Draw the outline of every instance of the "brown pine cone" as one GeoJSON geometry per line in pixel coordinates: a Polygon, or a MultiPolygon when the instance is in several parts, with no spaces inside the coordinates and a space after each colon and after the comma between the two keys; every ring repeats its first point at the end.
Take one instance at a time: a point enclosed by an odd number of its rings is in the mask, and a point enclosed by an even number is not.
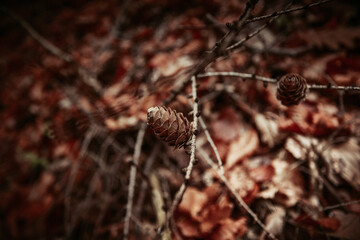
{"type": "Polygon", "coordinates": [[[167,108],[163,106],[155,106],[157,107],[152,107],[148,109],[147,116],[148,125],[153,129],[156,135],[160,136],[161,139],[165,141],[171,146],[175,146],[177,148],[186,147],[186,144],[190,139],[192,135],[192,124],[186,119],[182,113],[178,113],[174,110],[170,108],[167,108]]]}
{"type": "Polygon", "coordinates": [[[306,79],[299,75],[299,74],[294,73],[290,73],[285,75],[277,82],[277,89],[276,96],[278,100],[280,100],[283,105],[287,106],[296,105],[300,103],[301,101],[305,99],[307,92],[307,84],[306,79]]]}

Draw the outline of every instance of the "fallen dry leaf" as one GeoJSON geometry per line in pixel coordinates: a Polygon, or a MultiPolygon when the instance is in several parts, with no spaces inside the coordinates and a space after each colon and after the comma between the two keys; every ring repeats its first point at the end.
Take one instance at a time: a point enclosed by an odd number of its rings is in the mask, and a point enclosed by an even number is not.
{"type": "Polygon", "coordinates": [[[237,166],[226,172],[226,176],[229,182],[229,183],[246,203],[250,203],[257,193],[258,191],[258,186],[252,178],[250,178],[248,173],[244,167],[240,166],[237,166]]]}
{"type": "Polygon", "coordinates": [[[229,197],[222,192],[219,184],[215,183],[202,190],[199,190],[193,187],[189,187],[184,194],[183,199],[178,208],[176,216],[176,223],[182,235],[188,237],[202,238],[207,237],[217,231],[219,227],[221,227],[223,221],[229,219],[233,210],[233,204],[229,199],[229,197]]]}
{"type": "Polygon", "coordinates": [[[227,195],[221,195],[218,200],[214,203],[205,208],[203,213],[201,214],[200,223],[200,229],[203,234],[210,234],[219,223],[221,221],[229,218],[233,209],[233,205],[230,201],[227,195]]]}
{"type": "Polygon", "coordinates": [[[326,47],[333,50],[337,50],[340,46],[344,46],[350,49],[354,48],[355,44],[354,43],[356,39],[360,39],[360,29],[358,28],[339,27],[339,28],[330,29],[326,29],[321,31],[316,31],[312,29],[307,31],[302,31],[298,33],[301,37],[307,41],[310,46],[314,46],[320,49],[326,47]]]}
{"type": "Polygon", "coordinates": [[[330,212],[329,216],[336,219],[340,222],[340,225],[335,232],[331,233],[328,234],[328,235],[344,239],[357,240],[360,238],[360,217],[354,214],[347,214],[339,210],[335,210],[331,212],[330,212]]]}
{"type": "Polygon", "coordinates": [[[198,219],[199,216],[204,207],[208,202],[208,196],[202,191],[197,190],[197,189],[192,187],[188,187],[185,192],[181,202],[178,207],[178,210],[187,213],[194,219],[198,219]]]}
{"type": "Polygon", "coordinates": [[[259,192],[257,196],[267,199],[274,199],[285,206],[289,207],[293,206],[303,197],[304,191],[304,181],[301,175],[297,169],[292,167],[291,162],[284,160],[280,158],[276,158],[276,159],[272,161],[272,165],[275,170],[275,174],[271,182],[265,184],[262,186],[266,189],[259,192]]]}
{"type": "Polygon", "coordinates": [[[181,233],[184,237],[191,237],[196,238],[202,235],[199,228],[199,222],[196,221],[190,218],[189,216],[184,215],[179,217],[176,220],[177,227],[178,227],[181,233]]]}
{"type": "Polygon", "coordinates": [[[272,165],[262,165],[255,168],[249,170],[249,176],[255,181],[259,183],[271,180],[275,172],[275,171],[272,165]]]}
{"type": "MultiPolygon", "coordinates": [[[[284,218],[286,214],[285,208],[278,206],[274,208],[273,212],[270,213],[266,218],[265,222],[266,230],[271,233],[275,235],[277,235],[281,233],[283,229],[284,225],[284,218]]],[[[266,233],[267,232],[263,231],[260,237],[261,240],[265,239],[266,235],[266,233]]]]}
{"type": "Polygon", "coordinates": [[[277,121],[263,114],[257,113],[254,118],[255,123],[257,128],[261,135],[261,141],[267,145],[267,146],[272,147],[281,140],[279,135],[279,131],[277,121]]]}
{"type": "Polygon", "coordinates": [[[336,231],[340,226],[340,221],[336,218],[323,217],[318,219],[317,218],[317,222],[327,230],[334,231],[336,231]]]}
{"type": "Polygon", "coordinates": [[[231,107],[226,107],[221,110],[221,111],[216,119],[211,123],[211,127],[212,135],[216,140],[228,143],[234,139],[239,136],[239,130],[241,126],[241,123],[238,115],[235,110],[231,107]]]}
{"type": "Polygon", "coordinates": [[[239,136],[236,140],[231,143],[229,150],[229,152],[226,159],[225,167],[229,169],[235,165],[240,161],[252,155],[257,149],[259,145],[259,140],[256,131],[253,129],[247,129],[239,135],[239,136]]]}
{"type": "Polygon", "coordinates": [[[288,152],[292,154],[292,156],[296,159],[305,161],[308,157],[310,151],[315,151],[313,150],[317,148],[319,141],[315,138],[305,136],[296,134],[292,137],[288,138],[285,144],[285,148],[288,152]]]}
{"type": "Polygon", "coordinates": [[[357,142],[357,138],[350,138],[349,140],[343,143],[335,145],[330,146],[321,152],[321,154],[326,161],[334,172],[338,174],[344,179],[352,186],[358,191],[360,191],[360,148],[357,142]]]}
{"type": "Polygon", "coordinates": [[[329,136],[332,132],[338,128],[341,122],[337,116],[338,110],[335,105],[330,104],[320,103],[315,106],[303,103],[299,105],[290,107],[287,109],[287,113],[288,117],[280,117],[278,122],[280,131],[294,132],[301,134],[308,134],[319,137],[329,136]]]}
{"type": "Polygon", "coordinates": [[[220,240],[218,239],[225,240],[233,240],[237,239],[241,237],[246,233],[247,229],[246,222],[246,218],[240,218],[236,220],[230,219],[232,218],[228,218],[225,220],[221,221],[221,224],[216,230],[209,238],[211,240],[220,240]]]}

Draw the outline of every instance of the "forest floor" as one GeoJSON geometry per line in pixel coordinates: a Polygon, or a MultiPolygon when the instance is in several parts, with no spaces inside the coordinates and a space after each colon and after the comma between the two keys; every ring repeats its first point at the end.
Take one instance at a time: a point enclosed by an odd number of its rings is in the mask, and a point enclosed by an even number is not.
{"type": "Polygon", "coordinates": [[[0,5],[0,167],[0,239],[217,239],[224,240],[249,239],[360,239],[360,28],[360,7],[352,1],[325,1],[312,5],[316,1],[264,1],[211,0],[205,1],[155,0],[133,1],[40,0],[36,1],[3,1],[0,5]],[[290,106],[282,105],[278,95],[280,78],[295,73],[306,80],[298,103],[290,106]],[[161,128],[171,128],[171,124],[189,121],[184,131],[178,127],[162,131],[162,140],[147,123],[148,108],[164,106],[177,111],[176,115],[156,115],[156,120],[162,123],[161,128]],[[184,150],[168,146],[171,138],[188,146],[184,150]],[[278,12],[298,8],[288,13],[278,12]],[[226,48],[237,42],[233,49],[226,48]]]}

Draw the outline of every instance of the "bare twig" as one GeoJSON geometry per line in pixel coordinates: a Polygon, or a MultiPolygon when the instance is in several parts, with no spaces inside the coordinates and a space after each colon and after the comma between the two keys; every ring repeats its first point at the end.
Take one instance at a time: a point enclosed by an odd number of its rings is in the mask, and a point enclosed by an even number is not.
{"type": "Polygon", "coordinates": [[[162,233],[162,240],[171,240],[171,234],[170,230],[166,224],[166,213],[164,210],[164,201],[161,192],[161,188],[159,180],[156,175],[155,173],[151,173],[149,179],[150,177],[150,181],[152,192],[152,199],[153,205],[155,209],[157,219],[157,223],[158,227],[165,226],[165,228],[162,233]]]}
{"type": "MultiPolygon", "coordinates": [[[[265,82],[272,83],[277,83],[277,79],[273,78],[264,77],[257,75],[248,73],[230,72],[209,72],[202,74],[200,74],[196,77],[200,78],[204,78],[214,76],[239,77],[245,79],[254,79],[265,82]]],[[[352,91],[360,91],[360,87],[358,86],[339,86],[328,84],[330,85],[322,85],[312,84],[307,86],[310,89],[331,89],[335,90],[352,91]]]]}
{"type": "Polygon", "coordinates": [[[216,146],[212,138],[202,117],[200,117],[199,120],[200,124],[203,129],[207,139],[209,143],[215,154],[217,161],[220,173],[223,175],[225,174],[224,171],[223,164],[222,166],[222,161],[220,157],[220,155],[216,146]]]}
{"type": "Polygon", "coordinates": [[[136,167],[138,164],[140,156],[142,144],[144,137],[145,133],[146,125],[145,123],[142,123],[139,131],[138,132],[133,158],[134,165],[131,166],[130,174],[130,178],[128,192],[128,197],[126,209],[126,217],[125,215],[123,234],[124,234],[123,239],[126,240],[128,239],[130,220],[132,213],[133,200],[134,194],[136,175],[137,170],[136,167]]]}
{"type": "Polygon", "coordinates": [[[277,79],[264,77],[253,74],[248,73],[230,72],[206,72],[208,73],[200,74],[199,73],[198,78],[203,78],[215,76],[220,76],[235,77],[239,77],[245,79],[254,79],[259,80],[265,82],[272,83],[276,83],[277,81],[277,79]]]}
{"type": "MultiPolygon", "coordinates": [[[[161,145],[157,144],[152,151],[150,155],[147,159],[144,168],[143,173],[147,176],[149,175],[152,168],[153,163],[156,158],[158,153],[159,153],[160,146],[161,145]]],[[[141,212],[141,208],[142,208],[145,196],[146,190],[145,192],[147,185],[147,181],[143,181],[141,184],[140,188],[139,195],[136,206],[134,210],[134,213],[137,217],[140,212],[141,212]]]]}
{"type": "MultiPolygon", "coordinates": [[[[338,114],[341,118],[345,113],[344,100],[343,95],[344,97],[344,91],[340,90],[337,90],[337,91],[339,95],[339,110],[338,114]]],[[[332,79],[330,75],[326,74],[324,75],[326,80],[331,84],[335,86],[338,86],[336,82],[332,79]]]]}
{"type": "Polygon", "coordinates": [[[251,13],[258,1],[259,0],[248,0],[245,9],[237,21],[232,24],[228,24],[229,29],[224,35],[212,48],[202,60],[200,60],[198,64],[184,77],[184,82],[177,89],[173,90],[169,97],[164,101],[164,105],[165,104],[169,103],[175,99],[177,95],[185,89],[189,82],[189,76],[196,76],[200,73],[204,71],[206,67],[220,57],[225,53],[226,47],[228,47],[238,34],[242,28],[245,24],[246,20],[248,20],[251,14],[251,13]]]}
{"type": "Polygon", "coordinates": [[[360,87],[356,86],[343,86],[327,85],[321,85],[311,84],[313,85],[308,85],[308,88],[311,89],[332,89],[336,90],[353,91],[360,91],[360,87]]]}
{"type": "Polygon", "coordinates": [[[198,102],[196,86],[196,77],[192,75],[191,81],[192,79],[192,95],[194,100],[193,109],[193,133],[191,141],[191,149],[190,160],[186,170],[185,178],[183,183],[176,194],[171,206],[170,209],[168,216],[168,221],[166,222],[170,223],[172,218],[175,211],[175,210],[181,201],[185,191],[189,183],[190,178],[194,164],[195,160],[196,144],[196,136],[198,132],[198,102]]]}
{"type": "Polygon", "coordinates": [[[246,20],[250,17],[251,12],[254,8],[258,1],[259,0],[250,0],[248,1],[247,1],[245,9],[238,21],[234,22],[234,23],[229,25],[229,31],[221,38],[219,42],[217,42],[211,51],[200,63],[196,66],[192,75],[197,75],[202,72],[203,72],[206,67],[211,63],[224,54],[225,50],[228,46],[235,38],[238,34],[239,32],[245,24],[246,20]]]}
{"type": "Polygon", "coordinates": [[[63,51],[50,42],[37,32],[28,22],[18,15],[9,9],[3,6],[0,6],[0,9],[4,12],[10,16],[20,24],[29,34],[32,37],[37,41],[47,50],[61,59],[67,62],[69,62],[73,61],[73,56],[63,51]]]}
{"type": "Polygon", "coordinates": [[[286,48],[278,47],[274,46],[269,48],[258,48],[251,46],[247,44],[244,44],[245,47],[250,50],[256,53],[268,53],[276,55],[282,55],[295,57],[305,53],[313,49],[313,47],[309,46],[293,48],[286,48]]]}
{"type": "MultiPolygon", "coordinates": [[[[214,152],[218,163],[218,167],[219,167],[221,173],[224,174],[224,172],[223,165],[221,160],[220,155],[216,146],[213,140],[205,123],[202,117],[200,115],[199,117],[199,121],[202,128],[203,129],[206,136],[207,140],[209,143],[214,152]]],[[[194,105],[189,101],[188,101],[191,105],[192,106],[194,105]]]]}
{"type": "Polygon", "coordinates": [[[92,60],[93,60],[93,65],[97,66],[98,65],[99,67],[94,69],[96,69],[95,73],[96,75],[102,70],[103,66],[106,63],[101,63],[101,61],[99,61],[100,56],[107,51],[111,50],[111,45],[113,42],[118,36],[120,32],[119,30],[123,24],[126,18],[127,17],[126,12],[130,4],[130,0],[124,0],[126,1],[121,1],[120,11],[119,12],[113,24],[113,25],[107,35],[102,41],[92,60]]]}
{"type": "Polygon", "coordinates": [[[151,225],[147,224],[144,224],[144,222],[140,221],[141,220],[136,217],[137,216],[131,215],[131,219],[142,233],[144,237],[145,236],[146,236],[151,239],[156,239],[156,228],[151,225]]]}
{"type": "Polygon", "coordinates": [[[342,207],[347,206],[354,204],[360,203],[360,199],[358,200],[356,200],[342,203],[338,204],[325,207],[320,210],[321,211],[326,211],[331,210],[342,207]]]}
{"type": "Polygon", "coordinates": [[[85,136],[85,138],[82,144],[81,149],[79,160],[75,162],[71,169],[70,175],[65,192],[65,216],[64,216],[66,232],[69,237],[72,231],[74,222],[77,218],[75,215],[74,220],[71,215],[71,195],[72,191],[76,178],[76,176],[86,152],[89,145],[94,135],[96,135],[96,129],[92,128],[90,128],[87,132],[85,136]]]}
{"type": "Polygon", "coordinates": [[[91,74],[89,70],[81,66],[76,62],[71,54],[67,53],[54,45],[44,37],[37,31],[24,19],[9,9],[3,6],[0,6],[0,9],[10,16],[22,26],[29,34],[32,37],[37,41],[47,50],[54,55],[63,60],[70,63],[74,64],[77,68],[77,70],[81,78],[84,83],[92,88],[98,93],[102,93],[102,87],[97,78],[92,74],[91,74]]]}
{"type": "Polygon", "coordinates": [[[247,20],[246,23],[247,24],[253,22],[259,21],[274,17],[274,16],[278,16],[286,14],[297,11],[305,10],[309,8],[321,5],[329,2],[333,0],[323,0],[321,1],[299,7],[294,8],[286,10],[275,12],[271,14],[261,16],[252,18],[247,20]]]}
{"type": "MultiPolygon", "coordinates": [[[[232,45],[226,48],[227,51],[231,51],[235,49],[240,47],[247,41],[258,34],[270,24],[281,15],[276,15],[271,17],[270,17],[266,23],[259,27],[254,31],[246,36],[246,37],[232,45]]],[[[284,8],[286,9],[290,7],[294,1],[295,0],[293,0],[284,8]]]]}
{"type": "Polygon", "coordinates": [[[251,216],[254,220],[263,230],[270,238],[276,240],[276,236],[267,230],[266,227],[257,216],[244,201],[241,197],[230,184],[226,178],[225,175],[220,172],[216,165],[212,160],[208,154],[201,148],[198,148],[199,152],[203,157],[208,164],[214,169],[220,178],[220,179],[225,185],[229,190],[238,203],[240,207],[243,207],[251,216]]]}

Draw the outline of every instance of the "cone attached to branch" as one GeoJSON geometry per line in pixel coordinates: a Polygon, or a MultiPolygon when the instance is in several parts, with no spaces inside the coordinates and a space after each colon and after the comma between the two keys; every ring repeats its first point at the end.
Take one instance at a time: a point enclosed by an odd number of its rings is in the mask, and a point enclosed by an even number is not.
{"type": "Polygon", "coordinates": [[[148,109],[147,116],[148,125],[154,130],[155,134],[159,136],[163,140],[167,142],[170,146],[174,146],[177,148],[186,147],[187,143],[190,139],[192,135],[192,124],[188,120],[182,113],[178,113],[174,110],[170,108],[167,108],[163,106],[155,106],[157,107],[152,107],[148,109]]]}
{"type": "Polygon", "coordinates": [[[299,74],[294,73],[290,73],[285,75],[277,82],[277,89],[276,96],[278,100],[280,100],[283,105],[287,106],[296,105],[306,98],[307,91],[308,89],[306,79],[299,75],[299,74]]]}

